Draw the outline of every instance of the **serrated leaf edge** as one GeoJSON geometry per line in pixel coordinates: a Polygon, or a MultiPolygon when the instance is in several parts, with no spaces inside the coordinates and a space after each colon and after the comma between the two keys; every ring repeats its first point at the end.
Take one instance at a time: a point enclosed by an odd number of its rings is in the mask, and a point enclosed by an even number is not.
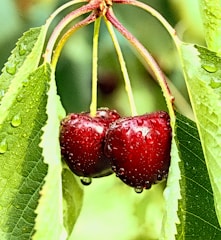
{"type": "Polygon", "coordinates": [[[177,144],[175,140],[175,136],[173,136],[171,150],[171,163],[170,167],[167,181],[167,185],[163,193],[165,201],[165,211],[163,219],[163,223],[161,233],[160,240],[174,240],[176,239],[177,229],[177,224],[180,224],[180,220],[179,220],[177,212],[178,212],[178,200],[181,199],[180,186],[181,175],[179,167],[180,158],[178,152],[177,144]]]}
{"type": "MultiPolygon", "coordinates": [[[[42,128],[43,132],[41,139],[40,147],[43,149],[43,153],[42,153],[44,161],[48,166],[48,173],[45,178],[45,183],[40,193],[39,205],[35,211],[37,215],[36,219],[35,230],[36,231],[32,239],[35,240],[40,240],[42,236],[41,223],[40,219],[44,217],[45,211],[45,207],[48,203],[48,197],[50,192],[53,192],[53,189],[50,188],[50,183],[51,179],[55,179],[55,183],[54,186],[56,190],[57,188],[60,196],[54,196],[55,199],[58,198],[58,210],[56,208],[55,211],[58,211],[59,218],[57,219],[60,229],[55,230],[60,232],[57,237],[58,240],[63,240],[67,238],[67,233],[63,225],[62,188],[62,181],[61,177],[62,169],[60,149],[59,138],[59,132],[61,112],[61,106],[58,107],[56,103],[55,105],[54,97],[57,98],[57,93],[55,81],[54,77],[54,73],[52,70],[51,74],[50,87],[47,95],[48,99],[46,112],[48,117],[47,124],[42,128]],[[47,140],[51,138],[52,135],[56,135],[55,141],[49,143],[47,140]],[[55,146],[52,149],[51,146],[53,145],[55,146]],[[51,108],[52,105],[55,108],[51,108]]],[[[47,240],[55,240],[57,239],[47,238],[47,240]]]]}
{"type": "MultiPolygon", "coordinates": [[[[33,61],[33,57],[32,54],[35,50],[42,51],[42,49],[39,49],[38,42],[43,40],[45,38],[47,30],[47,26],[43,24],[41,31],[39,35],[40,36],[36,42],[34,47],[33,47],[32,51],[27,57],[23,65],[19,68],[18,72],[14,75],[13,82],[13,84],[10,84],[8,90],[3,97],[1,101],[0,110],[0,124],[4,121],[7,116],[8,112],[8,111],[15,100],[16,98],[16,94],[22,86],[22,82],[27,78],[29,74],[35,70],[38,67],[40,58],[42,53],[40,54],[38,59],[35,59],[35,64],[31,67],[29,64],[28,69],[25,63],[29,61],[27,60],[33,61]]],[[[43,45],[42,43],[42,47],[43,49],[43,45]]]]}

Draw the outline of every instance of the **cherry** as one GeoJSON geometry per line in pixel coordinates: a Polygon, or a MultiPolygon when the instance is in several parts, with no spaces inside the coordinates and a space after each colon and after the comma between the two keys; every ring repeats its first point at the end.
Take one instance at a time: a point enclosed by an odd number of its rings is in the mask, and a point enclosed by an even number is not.
{"type": "Polygon", "coordinates": [[[145,189],[149,189],[153,184],[167,176],[170,162],[171,136],[170,117],[166,112],[162,111],[152,113],[139,116],[122,118],[111,124],[107,133],[105,147],[105,153],[111,160],[113,170],[120,179],[129,186],[134,187],[136,192],[141,192],[145,189]]]}
{"type": "Polygon", "coordinates": [[[64,159],[71,170],[77,175],[82,177],[82,180],[85,185],[91,184],[88,178],[106,176],[112,173],[112,171],[109,158],[105,156],[103,151],[105,140],[106,131],[111,123],[121,116],[114,110],[110,110],[106,108],[97,109],[96,116],[91,117],[89,112],[76,113],[72,113],[66,116],[61,123],[60,134],[60,139],[61,153],[64,159]]]}
{"type": "Polygon", "coordinates": [[[116,74],[114,73],[109,72],[104,74],[100,74],[98,81],[98,88],[103,95],[109,95],[113,93],[116,89],[118,86],[118,79],[116,74]]]}

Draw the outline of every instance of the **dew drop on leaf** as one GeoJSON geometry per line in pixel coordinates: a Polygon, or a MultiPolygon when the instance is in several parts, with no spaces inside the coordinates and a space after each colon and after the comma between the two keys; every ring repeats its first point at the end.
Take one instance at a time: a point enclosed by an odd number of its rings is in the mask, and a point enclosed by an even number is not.
{"type": "Polygon", "coordinates": [[[19,46],[19,55],[22,56],[26,54],[27,50],[27,46],[23,43],[22,42],[19,46]]]}
{"type": "Polygon", "coordinates": [[[28,84],[28,79],[25,79],[22,83],[22,84],[25,88],[28,84]]]}
{"type": "Polygon", "coordinates": [[[21,102],[23,98],[23,94],[22,96],[21,94],[16,97],[17,102],[21,102]]]}
{"type": "Polygon", "coordinates": [[[17,127],[21,125],[22,120],[20,114],[18,114],[14,116],[11,121],[11,125],[14,127],[17,127]]]}
{"type": "Polygon", "coordinates": [[[5,95],[5,91],[4,90],[0,90],[0,98],[4,96],[5,95]]]}
{"type": "Polygon", "coordinates": [[[143,191],[143,187],[139,186],[136,186],[134,189],[136,193],[142,193],[143,191]]]}
{"type": "Polygon", "coordinates": [[[91,178],[87,177],[81,177],[80,180],[83,185],[87,185],[86,186],[91,184],[92,180],[91,178]]]}
{"type": "Polygon", "coordinates": [[[6,66],[6,70],[8,74],[13,75],[16,73],[16,64],[14,63],[7,63],[6,66]]]}
{"type": "Polygon", "coordinates": [[[204,70],[210,73],[214,73],[218,70],[216,66],[213,64],[203,64],[202,67],[204,70]]]}
{"type": "Polygon", "coordinates": [[[220,80],[212,79],[210,83],[210,85],[213,89],[221,87],[221,81],[220,80]]]}
{"type": "Polygon", "coordinates": [[[7,139],[6,141],[5,137],[0,143],[0,154],[4,154],[8,149],[7,139]]]}
{"type": "Polygon", "coordinates": [[[28,137],[27,136],[27,134],[25,133],[21,136],[24,138],[28,137]]]}

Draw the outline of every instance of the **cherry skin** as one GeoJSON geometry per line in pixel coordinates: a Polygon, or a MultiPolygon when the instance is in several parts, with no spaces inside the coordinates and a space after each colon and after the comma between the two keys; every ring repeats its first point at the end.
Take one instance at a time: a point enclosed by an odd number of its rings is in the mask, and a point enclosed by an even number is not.
{"type": "MultiPolygon", "coordinates": [[[[110,163],[110,159],[104,155],[104,148],[106,132],[108,130],[110,123],[120,118],[120,115],[114,110],[110,110],[106,108],[97,109],[96,116],[91,117],[89,112],[76,113],[72,113],[67,116],[61,123],[60,134],[60,139],[61,153],[65,161],[71,170],[77,175],[85,178],[81,178],[85,180],[85,185],[87,185],[87,178],[98,177],[106,176],[113,173],[110,163]]],[[[89,180],[88,184],[91,182],[89,180]]]]}
{"type": "Polygon", "coordinates": [[[141,192],[145,189],[149,189],[151,185],[166,177],[168,172],[170,161],[171,137],[170,117],[165,111],[161,111],[139,116],[122,118],[111,124],[107,133],[105,147],[105,154],[111,159],[112,167],[117,176],[126,184],[134,188],[136,192],[141,192]]]}

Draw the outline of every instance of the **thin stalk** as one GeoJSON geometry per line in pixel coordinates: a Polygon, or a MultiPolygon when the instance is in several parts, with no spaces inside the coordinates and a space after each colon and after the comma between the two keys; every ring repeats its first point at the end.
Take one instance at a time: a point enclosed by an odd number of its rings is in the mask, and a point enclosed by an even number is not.
{"type": "Polygon", "coordinates": [[[111,8],[109,8],[106,14],[107,19],[108,19],[113,26],[124,36],[139,53],[141,55],[152,71],[160,86],[164,94],[168,109],[171,116],[173,116],[173,120],[175,120],[175,115],[173,107],[173,104],[174,98],[170,92],[166,79],[163,73],[158,65],[154,59],[148,51],[131,33],[125,28],[123,26],[116,18],[111,8]]]}
{"type": "Polygon", "coordinates": [[[135,0],[116,0],[112,1],[115,3],[124,4],[132,5],[141,8],[149,13],[159,21],[165,28],[168,32],[172,38],[174,42],[178,49],[181,42],[177,35],[176,31],[168,22],[160,13],[150,6],[142,2],[135,0]]]}
{"type": "Polygon", "coordinates": [[[58,59],[63,48],[65,44],[72,34],[78,30],[79,29],[87,25],[88,25],[96,20],[96,14],[92,13],[88,16],[88,17],[81,21],[77,23],[65,33],[59,41],[54,51],[54,53],[52,59],[52,67],[55,69],[58,59]]]}
{"type": "Polygon", "coordinates": [[[130,107],[132,116],[136,116],[137,114],[136,106],[135,104],[131,83],[124,58],[118,41],[115,33],[110,22],[104,17],[105,21],[107,27],[111,37],[116,50],[121,68],[121,69],[125,83],[125,87],[128,97],[130,107]]]}
{"type": "Polygon", "coordinates": [[[97,84],[98,60],[98,46],[99,34],[101,18],[100,16],[99,18],[97,18],[94,24],[94,28],[93,43],[92,62],[92,92],[90,108],[90,115],[93,116],[91,117],[96,116],[97,106],[97,84]]]}
{"type": "MultiPolygon", "coordinates": [[[[52,57],[54,46],[63,29],[72,21],[78,17],[84,14],[94,10],[94,9],[98,8],[100,3],[99,2],[91,3],[84,5],[81,7],[73,11],[64,17],[58,24],[55,28],[47,44],[44,56],[44,61],[50,63],[52,57]]],[[[77,0],[76,3],[78,3],[82,2],[82,0],[77,0]]]]}
{"type": "Polygon", "coordinates": [[[71,1],[70,1],[64,4],[55,10],[50,16],[47,20],[46,23],[48,25],[50,25],[56,16],[61,12],[67,8],[74,5],[75,4],[83,2],[88,2],[88,0],[73,0],[71,1]]]}

